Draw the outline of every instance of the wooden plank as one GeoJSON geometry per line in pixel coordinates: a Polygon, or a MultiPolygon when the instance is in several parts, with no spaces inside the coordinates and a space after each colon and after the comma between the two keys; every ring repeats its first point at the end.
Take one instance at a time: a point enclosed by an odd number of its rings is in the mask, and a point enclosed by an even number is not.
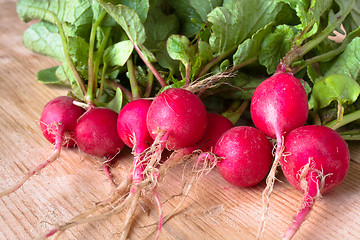
{"type": "MultiPolygon", "coordinates": [[[[15,9],[16,1],[0,1],[0,190],[4,189],[19,180],[24,172],[32,168],[51,154],[52,147],[41,134],[38,121],[43,106],[53,97],[66,94],[67,89],[53,86],[46,86],[36,82],[35,75],[38,70],[57,65],[56,61],[32,53],[23,47],[21,37],[23,31],[29,26],[18,19],[15,9]]],[[[0,239],[32,239],[50,229],[52,225],[67,220],[92,206],[96,202],[106,198],[110,190],[109,184],[101,170],[101,159],[85,155],[74,149],[67,149],[62,152],[62,157],[44,170],[41,174],[30,179],[21,189],[10,195],[0,199],[0,239]]],[[[198,181],[181,208],[179,213],[163,226],[160,239],[255,239],[261,213],[261,193],[265,185],[264,182],[252,188],[237,188],[226,183],[220,176],[217,171],[213,170],[198,181]]],[[[360,165],[352,160],[350,171],[345,181],[335,190],[319,200],[301,230],[294,239],[357,239],[360,234],[360,195],[359,191],[360,181],[360,165]]],[[[280,172],[270,203],[270,214],[266,227],[264,239],[279,239],[294,215],[301,199],[301,194],[290,186],[280,172]]],[[[118,214],[109,219],[75,227],[62,234],[58,239],[119,239],[125,214],[118,214]]],[[[132,228],[130,239],[154,239],[151,233],[158,218],[157,207],[151,194],[144,197],[138,210],[132,228]]],[[[173,196],[182,192],[183,173],[190,170],[190,166],[179,166],[170,170],[164,180],[158,187],[159,196],[163,204],[164,214],[169,213],[181,198],[173,196]]],[[[129,148],[116,157],[114,172],[120,182],[132,164],[132,159],[129,148]]],[[[357,143],[351,143],[351,158],[359,162],[360,156],[357,143]]]]}

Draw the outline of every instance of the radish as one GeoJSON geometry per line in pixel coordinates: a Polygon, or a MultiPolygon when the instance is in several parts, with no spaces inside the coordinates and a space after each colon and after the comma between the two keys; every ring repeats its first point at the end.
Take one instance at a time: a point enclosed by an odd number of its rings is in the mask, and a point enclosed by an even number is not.
{"type": "Polygon", "coordinates": [[[284,239],[291,239],[300,227],[312,208],[316,200],[320,195],[328,192],[334,189],[343,181],[347,174],[350,163],[350,155],[348,147],[346,143],[338,133],[330,128],[323,126],[308,125],[296,129],[290,132],[285,138],[285,149],[286,153],[280,160],[281,167],[286,178],[292,186],[304,193],[304,199],[301,206],[302,206],[293,222],[288,229],[283,238],[284,239]]]}
{"type": "Polygon", "coordinates": [[[188,90],[177,88],[168,89],[157,96],[152,103],[147,114],[147,126],[150,134],[154,139],[162,134],[166,134],[165,147],[169,150],[177,150],[183,148],[192,146],[198,142],[202,138],[206,128],[207,120],[207,113],[204,105],[198,97],[188,90]]]}
{"type": "MultiPolygon", "coordinates": [[[[156,170],[161,159],[161,154],[165,148],[169,150],[177,150],[187,148],[192,146],[199,142],[205,133],[207,122],[207,113],[204,105],[200,99],[193,93],[185,89],[177,88],[170,88],[161,93],[155,98],[151,104],[147,114],[147,128],[154,141],[151,147],[147,152],[149,160],[143,172],[153,183],[154,192],[160,214],[156,238],[158,238],[162,225],[162,220],[161,205],[155,191],[160,174],[161,171],[156,170]]],[[[178,158],[175,159],[170,162],[177,162],[178,158]]]]}
{"type": "Polygon", "coordinates": [[[268,213],[269,197],[272,191],[275,179],[276,169],[279,164],[279,160],[283,153],[284,147],[284,136],[290,131],[305,124],[308,116],[308,102],[305,90],[300,81],[291,74],[280,69],[271,77],[262,82],[254,91],[251,101],[250,111],[252,120],[255,126],[269,137],[276,139],[276,148],[274,161],[266,180],[267,185],[262,194],[263,202],[263,216],[258,233],[260,238],[264,230],[265,220],[268,213]]]}
{"type": "MultiPolygon", "coordinates": [[[[225,117],[219,114],[210,112],[207,115],[207,123],[204,135],[199,142],[192,146],[181,149],[173,154],[174,155],[167,159],[165,164],[169,164],[169,162],[176,162],[180,159],[184,157],[193,153],[194,151],[199,150],[205,154],[202,158],[206,157],[206,152],[213,152],[216,144],[221,135],[229,129],[235,126],[233,123],[225,117]]],[[[202,161],[199,159],[196,164],[198,164],[202,161]]]]}
{"type": "Polygon", "coordinates": [[[74,130],[74,137],[76,142],[79,149],[85,153],[94,156],[105,157],[104,165],[103,167],[105,174],[114,187],[115,184],[112,179],[109,169],[108,163],[110,163],[115,156],[122,150],[125,145],[118,135],[117,132],[117,120],[118,114],[114,111],[110,109],[99,107],[89,107],[85,114],[80,118],[74,130]]]}
{"type": "Polygon", "coordinates": [[[129,147],[133,149],[133,153],[135,156],[134,166],[133,167],[134,183],[139,183],[142,179],[142,172],[143,168],[141,163],[140,154],[144,152],[151,144],[153,140],[148,131],[146,123],[146,119],[147,113],[151,103],[151,100],[139,99],[130,102],[123,107],[120,112],[117,119],[117,130],[118,134],[123,142],[129,147]]]}
{"type": "Polygon", "coordinates": [[[90,107],[83,116],[79,119],[78,123],[75,128],[74,133],[75,140],[79,149],[85,153],[89,154],[94,156],[105,157],[110,161],[115,155],[119,153],[124,146],[124,144],[120,138],[117,133],[117,120],[118,114],[114,111],[110,109],[99,107],[90,107]]]}
{"type": "Polygon", "coordinates": [[[248,126],[238,126],[230,129],[223,134],[218,141],[215,147],[214,153],[218,156],[222,158],[217,164],[216,166],[219,172],[224,179],[231,184],[241,187],[250,187],[255,185],[265,178],[271,166],[272,158],[272,147],[268,139],[262,132],[255,128],[248,126]]]}
{"type": "MultiPolygon", "coordinates": [[[[143,182],[143,171],[146,164],[143,160],[143,154],[146,149],[150,146],[153,140],[148,131],[146,123],[146,119],[147,113],[152,102],[149,100],[141,99],[137,99],[126,104],[121,110],[118,116],[117,123],[117,130],[118,134],[125,144],[129,147],[133,149],[134,159],[133,167],[131,176],[133,184],[128,197],[135,194],[135,197],[132,204],[135,207],[131,207],[128,213],[128,217],[126,219],[124,224],[124,228],[122,234],[122,238],[126,238],[128,234],[130,225],[130,221],[139,199],[139,195],[136,191],[139,183],[143,182]]],[[[156,192],[153,193],[157,202],[159,201],[156,192]]]]}
{"type": "Polygon", "coordinates": [[[208,113],[207,116],[207,126],[204,134],[201,140],[197,145],[199,145],[201,151],[205,152],[209,151],[213,151],[214,148],[218,140],[221,136],[224,133],[229,129],[234,127],[234,124],[229,120],[225,117],[219,114],[215,113],[208,113]]]}
{"type": "Polygon", "coordinates": [[[82,108],[73,104],[74,99],[70,97],[66,96],[60,96],[53,99],[46,104],[42,111],[40,119],[40,128],[43,134],[48,141],[55,145],[52,155],[46,160],[38,165],[33,169],[26,174],[17,184],[6,190],[0,193],[0,197],[7,195],[15,191],[19,188],[32,176],[40,172],[44,168],[56,160],[60,155],[62,145],[66,147],[71,147],[75,145],[73,137],[75,127],[79,118],[84,114],[85,110],[82,108]]]}

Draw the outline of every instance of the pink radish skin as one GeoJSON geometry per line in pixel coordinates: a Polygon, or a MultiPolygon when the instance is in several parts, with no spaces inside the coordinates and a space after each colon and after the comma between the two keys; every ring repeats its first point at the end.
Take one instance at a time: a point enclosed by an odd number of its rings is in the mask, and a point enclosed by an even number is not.
{"type": "Polygon", "coordinates": [[[208,121],[207,122],[207,126],[204,134],[202,138],[198,143],[193,146],[181,149],[166,161],[165,164],[170,164],[178,161],[186,156],[191,154],[195,151],[199,149],[202,153],[198,157],[196,163],[196,167],[203,163],[206,158],[210,158],[213,163],[217,160],[209,153],[212,153],[218,140],[221,136],[221,135],[234,126],[232,122],[225,117],[219,114],[215,113],[208,113],[207,116],[208,121]]]}
{"type": "Polygon", "coordinates": [[[280,163],[284,174],[289,183],[297,189],[304,192],[304,199],[302,203],[301,208],[293,222],[288,229],[283,238],[284,239],[291,239],[295,234],[309,213],[319,195],[334,190],[344,179],[348,172],[350,164],[350,156],[347,144],[337,132],[325,126],[320,126],[308,125],[296,129],[290,132],[285,138],[285,149],[286,155],[281,158],[280,163]]]}
{"type": "Polygon", "coordinates": [[[68,147],[73,147],[75,144],[73,137],[75,127],[80,116],[84,114],[85,110],[82,108],[73,104],[74,99],[70,97],[66,96],[60,96],[55,98],[46,104],[41,114],[40,121],[40,128],[43,134],[48,141],[53,144],[56,144],[56,139],[58,135],[62,135],[62,144],[68,147]]]}
{"type": "Polygon", "coordinates": [[[61,148],[62,146],[71,147],[75,145],[75,141],[73,139],[73,133],[78,120],[84,113],[86,111],[84,109],[73,104],[74,99],[70,97],[66,96],[60,96],[55,98],[46,104],[42,111],[40,119],[40,128],[43,134],[48,141],[55,145],[52,155],[49,158],[38,165],[33,169],[26,174],[17,184],[6,190],[0,193],[0,197],[7,195],[15,191],[21,187],[31,176],[40,172],[44,168],[56,160],[60,156],[61,148]]]}
{"type": "Polygon", "coordinates": [[[208,121],[207,122],[207,126],[204,134],[202,138],[198,144],[196,144],[200,146],[200,150],[204,152],[213,151],[214,148],[218,140],[221,136],[224,133],[235,125],[229,120],[225,117],[219,114],[215,113],[208,113],[207,117],[208,121]]]}
{"type": "Polygon", "coordinates": [[[291,74],[287,73],[277,73],[264,81],[258,86],[254,92],[251,102],[251,114],[252,120],[256,127],[267,135],[268,137],[276,139],[290,131],[305,124],[308,116],[308,102],[305,90],[300,81],[291,74]]]}
{"type": "Polygon", "coordinates": [[[263,214],[257,238],[261,239],[264,230],[266,217],[267,217],[269,204],[269,200],[274,184],[277,167],[278,167],[280,158],[283,154],[284,144],[283,140],[285,135],[290,131],[305,124],[308,116],[308,104],[307,95],[304,88],[299,80],[289,73],[286,73],[282,70],[280,70],[271,77],[262,82],[255,90],[252,97],[250,109],[251,117],[255,126],[269,137],[276,139],[276,146],[275,157],[271,168],[266,180],[267,185],[262,194],[263,208],[263,214]]]}
{"type": "MultiPolygon", "coordinates": [[[[152,101],[143,99],[137,99],[126,104],[121,110],[118,116],[117,123],[117,132],[120,137],[127,146],[133,149],[134,160],[132,174],[132,184],[129,195],[125,198],[128,199],[134,195],[131,205],[127,215],[124,226],[121,239],[126,238],[131,224],[131,219],[139,200],[139,194],[137,193],[138,185],[144,180],[143,172],[146,165],[141,154],[148,148],[149,148],[153,140],[148,131],[146,121],[147,114],[152,101]]],[[[153,190],[156,202],[159,202],[157,191],[153,190]]],[[[161,208],[159,208],[159,212],[161,213],[161,208]]]]}
{"type": "Polygon", "coordinates": [[[218,141],[215,147],[214,153],[218,156],[223,158],[218,162],[216,167],[223,178],[231,184],[241,187],[250,187],[255,185],[265,178],[270,168],[272,160],[272,147],[268,139],[262,132],[255,128],[247,126],[238,126],[230,129],[223,134],[218,141]]]}
{"type": "Polygon", "coordinates": [[[136,146],[136,148],[140,148],[140,153],[146,148],[150,146],[153,140],[148,131],[146,123],[146,119],[147,113],[151,104],[151,100],[142,99],[138,99],[130,102],[125,105],[121,110],[118,116],[117,123],[117,130],[119,135],[122,140],[128,147],[133,148],[136,146]]]}
{"type": "Polygon", "coordinates": [[[141,153],[143,153],[151,144],[153,140],[148,131],[146,123],[146,119],[147,113],[151,104],[151,100],[139,99],[130,102],[123,107],[120,112],[117,119],[117,130],[118,134],[123,142],[129,147],[133,149],[133,153],[135,157],[134,161],[133,176],[134,183],[138,183],[142,181],[143,177],[142,176],[143,166],[138,164],[141,160],[139,158],[141,153]]]}
{"type": "Polygon", "coordinates": [[[159,130],[167,133],[168,137],[164,146],[169,150],[176,150],[195,145],[202,137],[205,131],[207,122],[207,113],[204,105],[196,95],[185,89],[174,88],[166,90],[157,96],[153,101],[147,115],[147,125],[149,132],[153,139],[155,139],[159,132],[159,130]]]}
{"type": "MultiPolygon", "coordinates": [[[[233,123],[225,117],[219,114],[215,113],[207,113],[207,126],[204,134],[201,140],[193,146],[182,149],[176,154],[178,159],[183,157],[186,155],[191,154],[198,149],[205,153],[208,152],[213,152],[216,144],[221,135],[229,129],[235,126],[233,123]]],[[[172,161],[170,158],[166,161],[172,161]]],[[[205,155],[201,158],[206,157],[206,153],[205,155]]],[[[198,163],[201,162],[200,158],[198,163]]]]}
{"type": "Polygon", "coordinates": [[[118,114],[114,111],[110,109],[100,107],[96,108],[91,107],[79,120],[74,132],[74,136],[78,146],[80,150],[86,153],[94,156],[105,157],[108,159],[112,158],[121,151],[124,146],[123,142],[120,138],[117,132],[117,122],[118,114]]]}
{"type": "MultiPolygon", "coordinates": [[[[207,123],[207,113],[204,105],[200,99],[194,94],[188,90],[177,88],[168,89],[158,95],[152,102],[148,111],[146,121],[148,130],[154,141],[150,149],[153,149],[151,155],[149,162],[144,170],[148,172],[147,175],[155,179],[159,179],[161,176],[155,171],[154,173],[153,169],[157,168],[160,161],[162,152],[166,148],[169,150],[177,150],[193,146],[203,137],[207,123]]],[[[156,240],[158,238],[162,225],[162,221],[161,204],[157,198],[156,185],[153,188],[156,201],[157,201],[159,210],[159,221],[157,234],[155,238],[156,240]]]]}

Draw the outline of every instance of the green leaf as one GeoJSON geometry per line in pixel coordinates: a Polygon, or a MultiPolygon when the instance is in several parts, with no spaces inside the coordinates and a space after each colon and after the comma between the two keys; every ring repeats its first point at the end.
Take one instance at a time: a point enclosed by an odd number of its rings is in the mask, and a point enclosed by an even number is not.
{"type": "Polygon", "coordinates": [[[58,76],[63,78],[68,79],[69,82],[71,86],[73,94],[78,98],[81,99],[83,99],[83,95],[81,90],[76,82],[76,81],[72,72],[72,71],[67,62],[64,62],[61,69],[60,67],[56,73],[58,76]]]}
{"type": "Polygon", "coordinates": [[[195,10],[200,17],[203,22],[206,22],[208,13],[209,13],[214,9],[219,6],[221,6],[223,1],[221,0],[194,0],[190,1],[190,4],[195,10]]]}
{"type": "Polygon", "coordinates": [[[213,56],[212,50],[210,44],[204,41],[201,41],[201,39],[198,43],[198,53],[202,63],[202,65],[207,62],[211,60],[212,60],[213,56]]]}
{"type": "Polygon", "coordinates": [[[315,82],[312,91],[312,95],[311,95],[315,102],[315,108],[323,108],[329,105],[334,100],[341,102],[342,104],[347,103],[351,104],[355,102],[358,97],[360,93],[360,87],[358,83],[353,79],[347,75],[339,74],[333,74],[315,82]]]}
{"type": "Polygon", "coordinates": [[[195,50],[193,45],[192,45],[187,37],[182,35],[172,35],[168,38],[167,43],[167,50],[171,58],[175,60],[180,60],[183,64],[185,67],[190,63],[192,58],[195,54],[195,50]]]}
{"type": "Polygon", "coordinates": [[[151,62],[156,62],[157,60],[154,54],[148,49],[145,46],[141,44],[140,43],[139,48],[140,50],[144,56],[146,60],[146,61],[151,62]]]}
{"type": "Polygon", "coordinates": [[[37,80],[41,83],[46,84],[50,84],[65,85],[65,87],[69,83],[62,81],[63,80],[58,78],[57,74],[58,68],[61,66],[55,66],[45,69],[41,70],[37,72],[37,80]]]}
{"type": "Polygon", "coordinates": [[[277,1],[286,3],[290,5],[290,7],[296,11],[296,13],[300,20],[300,24],[295,27],[301,31],[307,29],[306,33],[302,33],[301,37],[302,38],[298,39],[300,45],[304,39],[308,38],[318,32],[320,23],[320,18],[325,12],[329,10],[332,4],[333,0],[277,0],[277,1]]]}
{"type": "Polygon", "coordinates": [[[198,33],[201,28],[201,25],[203,22],[201,18],[196,10],[193,6],[192,1],[198,1],[196,0],[171,0],[170,3],[175,10],[175,13],[178,19],[180,20],[181,24],[181,28],[179,34],[182,34],[188,37],[198,33]]]}
{"type": "Polygon", "coordinates": [[[136,44],[143,44],[145,41],[145,29],[143,25],[139,16],[136,11],[124,5],[118,4],[120,5],[115,5],[110,2],[99,0],[99,2],[102,6],[122,28],[126,33],[129,39],[133,41],[136,44]]]}
{"type": "Polygon", "coordinates": [[[121,0],[120,3],[136,11],[142,23],[143,23],[146,21],[148,14],[150,6],[149,0],[121,0]]]}
{"type": "Polygon", "coordinates": [[[310,65],[308,66],[307,67],[307,74],[312,83],[315,83],[319,76],[318,75],[314,67],[315,66],[310,65]]]}
{"type": "Polygon", "coordinates": [[[325,76],[329,76],[337,73],[340,74],[345,74],[354,79],[358,79],[360,71],[360,37],[357,37],[352,40],[350,44],[348,44],[345,50],[335,61],[325,74],[325,76]]]}
{"type": "Polygon", "coordinates": [[[84,36],[90,30],[92,18],[92,11],[90,3],[88,0],[69,0],[59,1],[37,0],[19,0],[17,4],[17,11],[18,15],[23,21],[27,22],[31,20],[36,19],[44,20],[58,26],[62,23],[68,23],[68,33],[71,32],[73,37],[75,35],[84,36]]]}
{"type": "Polygon", "coordinates": [[[147,49],[150,49],[152,53],[148,56],[154,55],[152,61],[152,62],[157,61],[160,66],[168,69],[172,72],[175,72],[178,68],[178,62],[172,59],[168,54],[166,47],[166,42],[168,38],[171,34],[178,33],[180,25],[179,21],[175,15],[176,14],[169,14],[164,12],[163,8],[167,6],[162,6],[164,3],[164,1],[157,1],[156,5],[152,6],[149,11],[148,16],[144,25],[147,38],[144,44],[146,47],[147,52],[151,52],[147,49]]]}
{"type": "Polygon", "coordinates": [[[248,61],[253,59],[257,59],[259,56],[261,45],[265,37],[269,34],[270,34],[273,28],[273,24],[271,23],[259,30],[249,38],[239,45],[237,50],[233,56],[233,62],[234,66],[240,65],[248,61]]]}
{"type": "Polygon", "coordinates": [[[117,88],[116,93],[113,99],[109,102],[104,104],[104,107],[111,109],[118,113],[119,113],[122,107],[123,100],[123,96],[122,92],[120,88],[117,88]]]}
{"type": "Polygon", "coordinates": [[[127,61],[133,51],[134,47],[130,40],[125,40],[112,45],[105,50],[104,55],[104,62],[105,62],[110,66],[123,66],[127,61]]]}
{"type": "MultiPolygon", "coordinates": [[[[64,69],[64,65],[59,65],[55,72],[55,74],[56,76],[59,81],[62,82],[68,86],[71,86],[72,85],[66,74],[64,69]]],[[[73,84],[75,84],[74,82],[73,84]]]]}
{"type": "Polygon", "coordinates": [[[212,23],[212,33],[210,37],[209,42],[213,50],[216,54],[220,54],[236,47],[245,40],[260,29],[264,27],[271,22],[275,21],[278,13],[281,9],[281,5],[273,1],[267,1],[255,0],[251,1],[245,0],[228,0],[224,6],[225,7],[218,7],[208,14],[208,21],[212,23]]]}
{"type": "Polygon", "coordinates": [[[228,79],[225,81],[229,84],[224,84],[218,88],[219,93],[216,95],[222,97],[226,99],[245,100],[250,100],[254,91],[259,84],[264,81],[264,77],[254,76],[240,72],[234,77],[228,79]]]}
{"type": "Polygon", "coordinates": [[[39,54],[47,56],[55,59],[59,61],[65,61],[64,51],[61,38],[58,32],[58,28],[52,24],[44,21],[39,22],[34,24],[29,27],[23,34],[23,42],[24,46],[30,50],[39,54]]]}
{"type": "Polygon", "coordinates": [[[147,48],[156,50],[156,52],[162,51],[166,51],[166,49],[161,49],[160,46],[162,42],[166,42],[167,39],[171,34],[178,33],[180,24],[178,18],[173,14],[167,15],[161,10],[160,6],[155,6],[150,9],[148,16],[144,25],[145,26],[146,34],[147,38],[144,44],[147,48]]]}
{"type": "Polygon", "coordinates": [[[267,68],[267,72],[270,74],[274,73],[282,57],[291,49],[292,43],[292,39],[294,35],[293,29],[287,25],[281,25],[277,26],[275,31],[266,37],[262,43],[259,58],[259,62],[267,68]]]}
{"type": "Polygon", "coordinates": [[[62,1],[57,3],[53,1],[41,0],[19,0],[17,3],[17,8],[16,8],[19,18],[23,20],[24,22],[28,22],[34,19],[38,19],[47,21],[56,25],[57,19],[57,14],[61,12],[62,12],[63,14],[66,3],[66,1],[62,1]]]}
{"type": "Polygon", "coordinates": [[[344,29],[345,29],[347,33],[349,33],[353,31],[359,27],[360,25],[360,1],[356,0],[354,4],[351,11],[344,21],[343,22],[344,29]]]}
{"type": "Polygon", "coordinates": [[[88,62],[89,44],[85,40],[80,37],[69,37],[68,40],[68,50],[71,57],[75,65],[78,72],[82,75],[84,79],[88,79],[88,62]]]}

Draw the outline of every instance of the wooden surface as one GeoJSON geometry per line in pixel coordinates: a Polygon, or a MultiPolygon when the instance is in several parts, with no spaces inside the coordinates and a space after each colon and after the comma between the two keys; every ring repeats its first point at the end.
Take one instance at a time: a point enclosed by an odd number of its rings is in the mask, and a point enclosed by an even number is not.
{"type": "MultiPolygon", "coordinates": [[[[51,154],[52,147],[41,134],[38,121],[43,105],[56,96],[66,94],[68,89],[43,85],[36,82],[36,72],[41,69],[56,65],[55,61],[33,54],[22,46],[22,33],[28,26],[17,18],[14,1],[0,0],[0,190],[5,189],[19,180],[22,175],[51,154]]],[[[20,189],[14,193],[0,199],[0,239],[33,239],[51,228],[53,224],[68,220],[73,216],[90,207],[96,202],[106,198],[110,189],[109,185],[101,169],[100,160],[80,153],[75,149],[67,149],[62,151],[62,157],[38,175],[33,177],[20,189]]],[[[177,215],[164,225],[159,239],[255,239],[261,213],[261,194],[265,183],[246,189],[234,187],[226,183],[215,169],[199,181],[177,215]]],[[[308,219],[294,239],[360,239],[360,165],[355,162],[360,160],[359,143],[350,143],[352,160],[349,174],[343,183],[334,191],[324,196],[316,204],[308,219]]],[[[280,173],[270,203],[270,214],[263,239],[279,239],[294,215],[301,199],[301,194],[292,188],[286,181],[280,173]]],[[[75,227],[62,234],[58,239],[118,239],[122,228],[123,214],[119,214],[107,220],[75,227]]],[[[148,196],[136,213],[136,218],[132,228],[130,239],[144,239],[153,228],[151,224],[157,221],[157,213],[152,196],[148,196]]],[[[171,170],[158,188],[160,198],[163,203],[164,214],[168,213],[180,199],[172,196],[181,193],[183,166],[171,170]]],[[[130,151],[126,150],[117,157],[113,172],[120,180],[132,163],[130,151]]],[[[153,239],[153,234],[147,239],[153,239]]]]}

